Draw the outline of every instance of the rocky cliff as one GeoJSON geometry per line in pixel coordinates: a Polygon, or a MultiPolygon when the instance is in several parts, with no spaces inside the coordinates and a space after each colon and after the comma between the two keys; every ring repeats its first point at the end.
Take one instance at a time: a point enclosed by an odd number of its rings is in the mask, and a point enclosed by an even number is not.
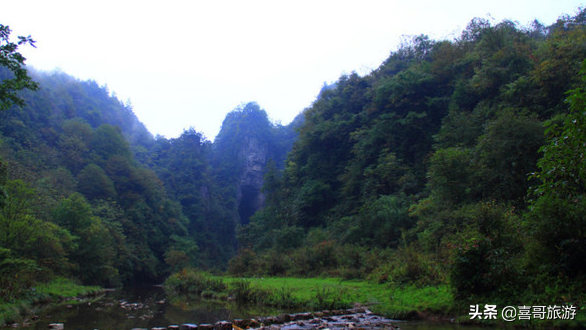
{"type": "Polygon", "coordinates": [[[237,199],[238,211],[242,224],[247,224],[253,214],[264,205],[265,195],[262,193],[263,179],[269,155],[269,150],[268,141],[261,141],[254,137],[245,137],[240,152],[238,159],[242,161],[242,173],[238,181],[237,192],[237,199]]]}
{"type": "Polygon", "coordinates": [[[262,191],[264,176],[268,162],[274,162],[277,168],[282,168],[287,154],[291,150],[293,143],[297,136],[296,128],[301,119],[297,119],[287,126],[275,124],[270,121],[265,111],[260,108],[257,103],[249,103],[240,106],[226,116],[221,129],[213,144],[214,152],[214,158],[213,165],[217,184],[222,192],[221,200],[231,208],[238,224],[247,224],[254,213],[264,205],[265,197],[262,191]]]}

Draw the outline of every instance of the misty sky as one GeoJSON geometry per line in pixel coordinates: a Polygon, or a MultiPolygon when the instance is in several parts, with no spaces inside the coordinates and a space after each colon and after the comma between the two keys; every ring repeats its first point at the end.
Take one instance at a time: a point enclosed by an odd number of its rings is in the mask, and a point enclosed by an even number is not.
{"type": "Polygon", "coordinates": [[[156,1],[103,0],[99,1],[19,1],[4,1],[0,11],[0,23],[11,27],[14,35],[31,35],[37,42],[37,48],[28,47],[20,49],[30,66],[45,71],[59,70],[84,80],[90,79],[107,86],[120,100],[131,103],[135,113],[151,132],[171,138],[179,136],[186,128],[193,127],[211,140],[215,137],[226,114],[243,102],[255,101],[266,110],[272,120],[287,124],[305,108],[311,105],[324,82],[334,82],[343,74],[355,71],[362,75],[376,69],[406,37],[425,34],[436,40],[455,39],[474,17],[488,18],[497,24],[506,18],[526,26],[535,19],[548,26],[563,14],[574,15],[584,1],[561,0],[545,1],[534,0],[436,1],[411,0],[399,1],[323,1],[317,0],[277,1],[180,1],[176,0],[156,1]]]}

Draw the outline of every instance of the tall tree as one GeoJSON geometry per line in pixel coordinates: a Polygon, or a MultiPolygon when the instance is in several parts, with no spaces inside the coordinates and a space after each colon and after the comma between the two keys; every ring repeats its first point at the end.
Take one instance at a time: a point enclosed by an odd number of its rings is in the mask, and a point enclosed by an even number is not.
{"type": "Polygon", "coordinates": [[[533,235],[536,239],[533,253],[531,258],[540,271],[568,277],[586,276],[586,268],[583,262],[586,258],[586,92],[586,62],[584,62],[582,72],[582,82],[581,86],[571,91],[568,98],[570,111],[565,117],[562,126],[552,125],[547,131],[549,138],[548,143],[542,148],[543,156],[538,162],[539,170],[535,176],[543,182],[536,188],[537,198],[533,203],[528,218],[533,229],[533,235]]]}
{"type": "Polygon", "coordinates": [[[34,47],[35,42],[30,36],[24,37],[19,35],[17,43],[10,40],[11,29],[7,26],[0,24],[0,65],[8,70],[8,72],[4,71],[0,73],[2,80],[0,84],[0,109],[6,110],[14,104],[21,106],[24,104],[24,100],[17,95],[17,91],[24,89],[36,90],[39,86],[28,75],[24,63],[26,59],[18,51],[19,46],[28,44],[34,47]]]}

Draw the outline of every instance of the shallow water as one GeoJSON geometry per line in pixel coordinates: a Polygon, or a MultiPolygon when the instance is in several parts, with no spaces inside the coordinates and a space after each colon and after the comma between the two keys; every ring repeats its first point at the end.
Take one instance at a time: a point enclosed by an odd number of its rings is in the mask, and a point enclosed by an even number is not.
{"type": "MultiPolygon", "coordinates": [[[[294,312],[267,308],[257,308],[242,306],[232,303],[191,302],[171,303],[163,288],[148,286],[108,292],[100,296],[72,304],[65,304],[49,308],[40,306],[34,311],[38,319],[27,325],[21,325],[17,329],[36,330],[47,330],[50,323],[63,323],[65,330],[77,329],[82,330],[91,329],[110,330],[129,330],[133,328],[143,328],[164,327],[186,323],[202,324],[207,323],[211,324],[224,320],[231,320],[241,318],[255,318],[261,316],[277,315],[286,312],[294,312]]],[[[427,322],[401,322],[397,324],[404,330],[476,330],[481,328],[459,326],[451,324],[427,322]]]]}
{"type": "Polygon", "coordinates": [[[27,325],[21,325],[18,329],[35,330],[47,330],[49,323],[63,323],[65,330],[74,329],[98,329],[105,330],[112,329],[129,330],[133,328],[141,328],[164,327],[175,324],[191,323],[200,324],[240,318],[256,317],[260,315],[279,313],[284,312],[273,309],[248,308],[227,303],[215,303],[209,302],[172,304],[162,288],[153,286],[127,289],[120,291],[111,291],[100,296],[72,304],[65,304],[49,308],[40,306],[34,311],[38,319],[27,325]]]}

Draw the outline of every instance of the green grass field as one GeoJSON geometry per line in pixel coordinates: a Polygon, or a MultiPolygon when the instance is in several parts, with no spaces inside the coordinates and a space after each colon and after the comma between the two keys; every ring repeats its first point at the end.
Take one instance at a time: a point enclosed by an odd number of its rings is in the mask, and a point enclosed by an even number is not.
{"type": "Polygon", "coordinates": [[[86,286],[80,285],[75,283],[70,280],[63,278],[58,278],[50,282],[41,284],[40,284],[35,287],[37,294],[50,297],[52,299],[60,299],[83,296],[93,295],[104,291],[102,288],[97,286],[86,286]]]}
{"type": "MultiPolygon", "coordinates": [[[[265,290],[271,295],[281,295],[281,300],[284,295],[288,296],[301,306],[313,307],[321,309],[326,306],[335,308],[350,307],[357,303],[367,306],[376,313],[393,318],[409,318],[421,313],[439,315],[447,315],[451,310],[453,303],[453,298],[447,286],[443,285],[438,286],[418,287],[413,286],[401,287],[396,287],[385,284],[376,284],[364,281],[352,280],[344,280],[329,278],[249,278],[250,286],[265,290]]],[[[242,279],[227,277],[221,277],[229,285],[242,279]]],[[[275,298],[267,297],[268,301],[275,298]]]]}

